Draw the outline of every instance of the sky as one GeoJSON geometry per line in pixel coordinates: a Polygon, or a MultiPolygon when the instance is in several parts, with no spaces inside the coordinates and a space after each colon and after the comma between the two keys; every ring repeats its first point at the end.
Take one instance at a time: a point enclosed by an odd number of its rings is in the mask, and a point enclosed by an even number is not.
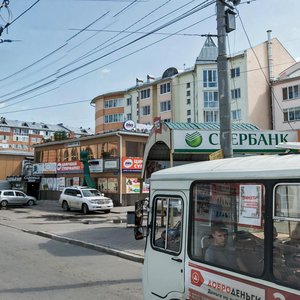
{"type": "MultiPolygon", "coordinates": [[[[81,127],[95,129],[95,109],[90,103],[92,99],[104,93],[126,89],[135,85],[136,78],[146,80],[148,74],[159,78],[168,67],[175,67],[180,70],[193,66],[206,38],[203,34],[217,34],[216,9],[215,1],[208,0],[52,0],[0,0],[0,26],[6,27],[0,37],[0,116],[13,120],[42,122],[52,124],[62,123],[69,126],[81,127]]],[[[294,58],[300,60],[300,27],[299,22],[300,0],[243,0],[236,8],[236,30],[228,34],[227,54],[231,54],[242,51],[267,40],[267,30],[272,30],[272,37],[276,37],[294,58]]]]}

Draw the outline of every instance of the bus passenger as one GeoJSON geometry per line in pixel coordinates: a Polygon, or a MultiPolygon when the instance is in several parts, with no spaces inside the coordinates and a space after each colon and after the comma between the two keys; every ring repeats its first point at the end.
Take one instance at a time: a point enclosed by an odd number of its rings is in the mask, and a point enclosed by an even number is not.
{"type": "Polygon", "coordinates": [[[224,223],[214,223],[211,228],[211,232],[213,240],[211,244],[207,249],[205,253],[205,261],[216,265],[236,270],[240,269],[237,261],[235,251],[229,247],[227,243],[228,241],[228,230],[224,223]]]}

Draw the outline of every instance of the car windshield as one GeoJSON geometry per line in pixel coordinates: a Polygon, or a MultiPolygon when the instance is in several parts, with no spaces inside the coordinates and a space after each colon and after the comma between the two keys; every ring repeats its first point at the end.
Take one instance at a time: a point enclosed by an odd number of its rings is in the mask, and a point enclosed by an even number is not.
{"type": "Polygon", "coordinates": [[[87,190],[82,190],[83,196],[88,197],[97,196],[101,196],[100,192],[98,190],[94,189],[89,189],[87,190]]]}

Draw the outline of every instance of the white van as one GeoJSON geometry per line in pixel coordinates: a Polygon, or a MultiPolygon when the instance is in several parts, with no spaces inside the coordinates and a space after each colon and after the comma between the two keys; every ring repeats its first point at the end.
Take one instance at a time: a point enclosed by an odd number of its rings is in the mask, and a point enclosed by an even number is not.
{"type": "Polygon", "coordinates": [[[137,239],[145,237],[146,242],[143,277],[144,299],[222,299],[235,300],[240,299],[271,300],[300,299],[300,154],[288,154],[284,155],[265,155],[200,162],[162,170],[152,174],[150,182],[150,191],[147,226],[143,226],[142,203],[136,203],[136,222],[135,235],[137,239]],[[218,244],[216,226],[222,223],[223,242],[218,244]],[[212,259],[210,253],[216,251],[212,259]]]}

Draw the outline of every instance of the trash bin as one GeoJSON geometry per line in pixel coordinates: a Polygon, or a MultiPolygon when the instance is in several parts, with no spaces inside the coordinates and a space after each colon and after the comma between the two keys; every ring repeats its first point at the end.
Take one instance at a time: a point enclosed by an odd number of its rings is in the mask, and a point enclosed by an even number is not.
{"type": "Polygon", "coordinates": [[[135,225],[135,212],[133,211],[127,211],[127,225],[135,225]]]}

